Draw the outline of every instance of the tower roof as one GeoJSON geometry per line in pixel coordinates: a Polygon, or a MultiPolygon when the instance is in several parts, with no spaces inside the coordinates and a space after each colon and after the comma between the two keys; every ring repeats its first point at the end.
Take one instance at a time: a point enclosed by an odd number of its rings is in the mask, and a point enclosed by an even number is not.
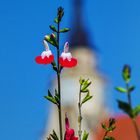
{"type": "MultiPolygon", "coordinates": [[[[83,24],[82,17],[83,14],[81,13],[83,12],[82,8],[83,4],[83,0],[73,0],[73,18],[72,29],[71,33],[72,32],[70,36],[70,42],[71,46],[74,46],[74,48],[77,47],[88,47],[90,46],[89,37],[88,33],[87,33],[86,29],[83,24]]],[[[93,46],[92,47],[93,49],[93,46]]]]}

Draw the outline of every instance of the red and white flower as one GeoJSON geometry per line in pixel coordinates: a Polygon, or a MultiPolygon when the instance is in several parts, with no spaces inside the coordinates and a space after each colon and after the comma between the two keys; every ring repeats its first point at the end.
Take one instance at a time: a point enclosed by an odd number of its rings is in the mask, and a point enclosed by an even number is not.
{"type": "Polygon", "coordinates": [[[63,51],[59,59],[59,62],[62,67],[69,67],[67,68],[73,67],[77,65],[77,59],[73,57],[72,56],[70,52],[69,51],[69,44],[67,41],[64,46],[64,53],[63,51]]]}
{"type": "Polygon", "coordinates": [[[67,116],[66,114],[65,121],[65,130],[66,128],[64,140],[78,140],[78,136],[77,138],[75,135],[74,129],[70,128],[69,121],[67,116]]]}
{"type": "Polygon", "coordinates": [[[52,54],[51,50],[49,48],[48,44],[44,39],[43,43],[44,45],[46,50],[41,53],[41,56],[37,56],[35,59],[36,63],[41,64],[49,64],[54,61],[54,56],[52,54]]]}

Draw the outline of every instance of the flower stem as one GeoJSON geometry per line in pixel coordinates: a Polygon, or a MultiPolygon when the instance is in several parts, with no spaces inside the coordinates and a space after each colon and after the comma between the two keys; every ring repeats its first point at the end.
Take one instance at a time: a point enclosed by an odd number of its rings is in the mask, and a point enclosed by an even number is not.
{"type": "MultiPolygon", "coordinates": [[[[135,119],[131,118],[133,125],[134,126],[137,137],[137,140],[140,140],[140,136],[138,127],[135,119]]],[[[129,90],[129,85],[130,84],[126,83],[127,94],[128,102],[132,110],[131,94],[129,90]]]]}
{"type": "Polygon", "coordinates": [[[79,112],[78,120],[79,126],[78,134],[79,136],[79,140],[81,140],[82,131],[81,127],[82,119],[81,106],[81,85],[80,85],[79,98],[78,106],[79,112]]]}
{"type": "Polygon", "coordinates": [[[57,25],[59,26],[57,26],[58,30],[57,35],[57,40],[58,44],[57,49],[57,76],[58,88],[59,102],[58,108],[59,118],[59,126],[60,136],[60,140],[63,140],[62,123],[62,118],[61,103],[61,84],[60,80],[61,82],[60,77],[60,69],[59,58],[60,54],[59,41],[59,33],[60,27],[60,23],[59,21],[57,25]]]}
{"type": "Polygon", "coordinates": [[[103,137],[103,140],[104,140],[108,133],[108,131],[106,131],[103,137]]]}

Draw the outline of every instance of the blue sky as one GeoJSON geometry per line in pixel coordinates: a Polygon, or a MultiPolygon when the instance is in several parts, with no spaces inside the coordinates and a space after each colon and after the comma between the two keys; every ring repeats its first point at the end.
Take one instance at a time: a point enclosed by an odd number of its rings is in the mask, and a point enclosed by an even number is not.
{"type": "MultiPolygon", "coordinates": [[[[50,66],[39,66],[34,61],[35,56],[39,54],[43,49],[42,42],[43,36],[50,32],[49,27],[55,17],[57,6],[62,5],[65,9],[65,15],[62,26],[71,27],[71,20],[72,8],[71,0],[64,1],[60,0],[50,0],[52,1],[42,0],[39,1],[35,0],[23,0],[25,1],[17,0],[8,1],[1,0],[0,3],[0,62],[1,65],[0,70],[0,132],[0,138],[4,140],[39,140],[45,126],[46,119],[46,115],[49,111],[49,104],[43,98],[50,84],[48,77],[49,76],[52,80],[54,75],[50,66]]],[[[84,5],[83,20],[85,27],[89,32],[90,39],[91,43],[95,43],[99,50],[99,58],[101,71],[108,76],[110,83],[108,90],[110,96],[106,98],[116,113],[119,113],[116,102],[116,98],[121,98],[125,100],[124,96],[114,91],[114,86],[119,85],[125,85],[122,81],[121,74],[122,66],[127,63],[131,65],[133,78],[131,83],[137,86],[136,90],[133,94],[133,105],[140,103],[140,95],[138,91],[140,90],[140,63],[139,59],[140,45],[140,1],[136,0],[133,1],[129,0],[119,0],[115,1],[109,0],[105,1],[101,0],[86,0],[84,5]]],[[[68,33],[66,36],[62,37],[61,43],[62,45],[68,37],[68,33]]]]}

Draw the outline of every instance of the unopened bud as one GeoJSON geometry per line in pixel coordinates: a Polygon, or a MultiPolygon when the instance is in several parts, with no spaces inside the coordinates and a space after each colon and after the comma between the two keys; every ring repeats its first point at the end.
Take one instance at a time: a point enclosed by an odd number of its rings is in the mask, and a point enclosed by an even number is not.
{"type": "Polygon", "coordinates": [[[48,41],[43,40],[44,47],[46,48],[46,51],[49,50],[49,46],[47,42],[48,41]]]}
{"type": "Polygon", "coordinates": [[[64,52],[67,53],[69,52],[69,43],[67,41],[64,46],[64,52]]]}

